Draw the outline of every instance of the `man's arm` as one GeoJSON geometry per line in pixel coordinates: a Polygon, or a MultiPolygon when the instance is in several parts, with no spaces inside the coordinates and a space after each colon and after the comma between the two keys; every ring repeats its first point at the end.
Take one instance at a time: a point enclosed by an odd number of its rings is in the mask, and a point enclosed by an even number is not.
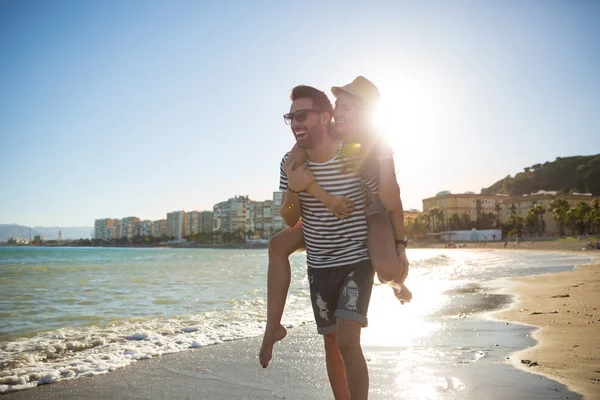
{"type": "Polygon", "coordinates": [[[294,227],[300,218],[300,209],[299,198],[298,193],[293,192],[288,188],[284,194],[281,206],[279,211],[282,218],[289,227],[294,227]]]}

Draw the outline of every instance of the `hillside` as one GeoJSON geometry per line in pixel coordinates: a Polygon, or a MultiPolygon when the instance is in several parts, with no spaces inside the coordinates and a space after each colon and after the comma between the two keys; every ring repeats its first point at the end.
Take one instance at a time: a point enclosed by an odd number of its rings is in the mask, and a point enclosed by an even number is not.
{"type": "Polygon", "coordinates": [[[487,188],[482,188],[481,194],[508,194],[512,196],[516,196],[533,193],[540,190],[570,192],[574,191],[600,195],[600,154],[588,156],[559,157],[554,161],[527,167],[521,172],[512,177],[510,175],[487,188]]]}

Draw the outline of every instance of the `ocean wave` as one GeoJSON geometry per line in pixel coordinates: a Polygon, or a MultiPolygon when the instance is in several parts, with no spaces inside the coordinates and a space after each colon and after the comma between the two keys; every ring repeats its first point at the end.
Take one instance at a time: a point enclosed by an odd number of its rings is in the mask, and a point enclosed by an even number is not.
{"type": "Polygon", "coordinates": [[[214,315],[203,315],[191,318],[173,319],[157,319],[134,322],[125,322],[104,328],[92,327],[77,329],[65,329],[37,334],[33,337],[20,339],[0,344],[0,393],[24,389],[61,380],[72,379],[83,376],[102,374],[138,361],[167,354],[262,334],[265,325],[258,313],[249,321],[247,310],[244,317],[232,312],[218,317],[214,315]]]}

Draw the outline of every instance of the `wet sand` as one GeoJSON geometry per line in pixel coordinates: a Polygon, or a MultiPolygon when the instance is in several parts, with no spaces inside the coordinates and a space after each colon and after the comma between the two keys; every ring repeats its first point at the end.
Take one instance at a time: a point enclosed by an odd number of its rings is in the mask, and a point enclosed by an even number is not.
{"type": "MultiPolygon", "coordinates": [[[[261,338],[239,340],[142,361],[106,374],[55,383],[0,396],[12,400],[33,399],[56,400],[103,399],[111,400],[144,399],[253,399],[320,400],[333,398],[327,380],[321,338],[317,335],[313,323],[291,329],[288,337],[277,346],[274,359],[266,371],[259,366],[257,355],[261,338]]],[[[363,348],[369,364],[371,387],[369,399],[376,400],[402,399],[423,400],[433,398],[457,400],[476,399],[502,400],[507,399],[562,399],[579,400],[579,396],[557,382],[522,372],[501,360],[515,348],[507,346],[497,349],[496,357],[483,358],[477,365],[466,363],[444,366],[431,359],[426,368],[414,368],[409,364],[398,364],[398,353],[411,349],[370,346],[363,348]]],[[[480,335],[471,328],[462,332],[465,342],[477,349],[483,347],[491,348],[491,343],[496,341],[497,325],[506,323],[489,321],[491,336],[480,335]]],[[[504,338],[518,349],[534,343],[526,336],[532,329],[511,323],[512,333],[504,338]]]]}

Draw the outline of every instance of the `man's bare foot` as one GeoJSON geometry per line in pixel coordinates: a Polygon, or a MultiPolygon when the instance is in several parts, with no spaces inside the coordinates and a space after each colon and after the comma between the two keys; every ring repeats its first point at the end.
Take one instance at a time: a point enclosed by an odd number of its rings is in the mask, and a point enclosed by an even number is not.
{"type": "Polygon", "coordinates": [[[259,362],[263,368],[267,368],[268,365],[272,358],[273,347],[275,343],[283,339],[287,334],[287,330],[280,323],[273,329],[266,329],[264,334],[262,343],[259,354],[259,362]]]}
{"type": "Polygon", "coordinates": [[[412,293],[404,284],[400,284],[400,288],[393,288],[395,297],[399,300],[402,305],[406,302],[410,302],[412,299],[412,293]]]}

